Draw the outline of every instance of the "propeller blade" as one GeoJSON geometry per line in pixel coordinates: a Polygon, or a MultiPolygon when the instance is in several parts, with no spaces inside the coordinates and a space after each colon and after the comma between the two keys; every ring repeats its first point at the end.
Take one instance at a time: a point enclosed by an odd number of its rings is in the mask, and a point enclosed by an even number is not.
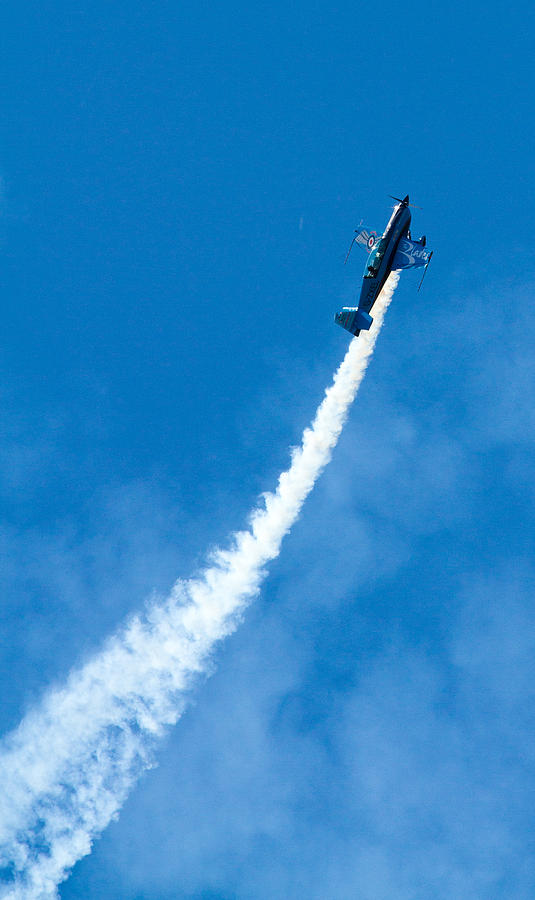
{"type": "MultiPolygon", "coordinates": [[[[392,195],[388,195],[390,198],[395,200],[403,204],[404,202],[405,201],[400,198],[398,198],[392,195]]],[[[412,208],[415,208],[421,210],[422,208],[414,204],[410,203],[409,203],[405,205],[407,205],[412,208]]]]}

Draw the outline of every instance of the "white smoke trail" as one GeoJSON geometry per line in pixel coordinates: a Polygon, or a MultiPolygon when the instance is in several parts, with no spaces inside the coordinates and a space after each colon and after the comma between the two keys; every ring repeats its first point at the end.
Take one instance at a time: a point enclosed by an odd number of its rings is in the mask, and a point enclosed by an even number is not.
{"type": "Polygon", "coordinates": [[[217,551],[212,565],[196,579],[176,584],[169,599],[152,606],[144,617],[136,617],[91,661],[71,674],[63,688],[50,691],[37,709],[26,716],[17,730],[3,740],[0,753],[0,865],[4,865],[2,897],[14,900],[44,900],[58,895],[56,889],[75,862],[90,852],[92,842],[117,814],[138,775],[153,764],[154,743],[166,727],[178,721],[187,700],[186,693],[196,673],[206,671],[210,653],[217,641],[234,631],[245,607],[258,592],[266,563],[278,555],[283,537],[295,521],[306,498],[331,455],[368,364],[387,307],[397,284],[399,274],[392,274],[375,305],[372,329],[352,341],[310,428],[305,429],[301,447],[294,449],[290,468],[281,474],[276,492],[264,495],[264,507],[253,512],[249,530],[235,533],[231,549],[217,551]]]}

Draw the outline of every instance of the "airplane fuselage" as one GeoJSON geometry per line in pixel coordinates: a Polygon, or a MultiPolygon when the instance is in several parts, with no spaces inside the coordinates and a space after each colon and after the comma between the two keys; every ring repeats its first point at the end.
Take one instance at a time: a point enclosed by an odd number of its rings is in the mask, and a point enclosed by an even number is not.
{"type": "Polygon", "coordinates": [[[358,307],[343,307],[335,316],[335,322],[353,335],[358,336],[362,330],[369,330],[373,321],[371,311],[391,272],[395,270],[424,267],[424,276],[433,252],[427,248],[425,236],[416,241],[410,235],[411,214],[409,208],[409,195],[399,200],[381,237],[377,239],[376,232],[366,226],[356,228],[352,244],[357,243],[369,253],[361,287],[358,307]]]}
{"type": "Polygon", "coordinates": [[[369,312],[383,287],[391,271],[392,263],[398,247],[400,240],[408,234],[411,221],[411,215],[408,205],[408,197],[396,206],[382,236],[371,251],[366,264],[358,306],[359,308],[369,312]]]}

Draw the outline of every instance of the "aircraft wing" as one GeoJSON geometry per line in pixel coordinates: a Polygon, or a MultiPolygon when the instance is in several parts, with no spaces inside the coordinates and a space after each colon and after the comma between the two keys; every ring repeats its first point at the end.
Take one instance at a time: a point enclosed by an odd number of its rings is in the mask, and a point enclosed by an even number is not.
{"type": "Polygon", "coordinates": [[[402,269],[425,266],[429,261],[432,251],[425,247],[419,242],[413,241],[407,238],[401,238],[391,266],[392,270],[402,269]]]}
{"type": "Polygon", "coordinates": [[[354,242],[362,246],[369,254],[377,242],[378,236],[376,231],[365,226],[359,226],[355,231],[354,242]]]}

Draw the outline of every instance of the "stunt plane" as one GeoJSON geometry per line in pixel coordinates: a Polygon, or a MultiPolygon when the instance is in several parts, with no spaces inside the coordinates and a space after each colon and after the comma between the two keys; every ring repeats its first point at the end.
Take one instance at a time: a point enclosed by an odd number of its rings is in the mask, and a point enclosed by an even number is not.
{"type": "Polygon", "coordinates": [[[347,256],[346,262],[354,242],[367,250],[369,254],[365,269],[358,307],[345,307],[335,315],[335,322],[357,337],[361,330],[368,330],[373,322],[370,312],[390,273],[394,270],[421,267],[426,266],[418,289],[419,291],[433,252],[426,249],[426,236],[421,237],[419,241],[413,240],[409,229],[411,221],[408,194],[403,200],[393,197],[398,202],[382,236],[378,237],[376,232],[364,227],[357,228],[347,256]]]}

